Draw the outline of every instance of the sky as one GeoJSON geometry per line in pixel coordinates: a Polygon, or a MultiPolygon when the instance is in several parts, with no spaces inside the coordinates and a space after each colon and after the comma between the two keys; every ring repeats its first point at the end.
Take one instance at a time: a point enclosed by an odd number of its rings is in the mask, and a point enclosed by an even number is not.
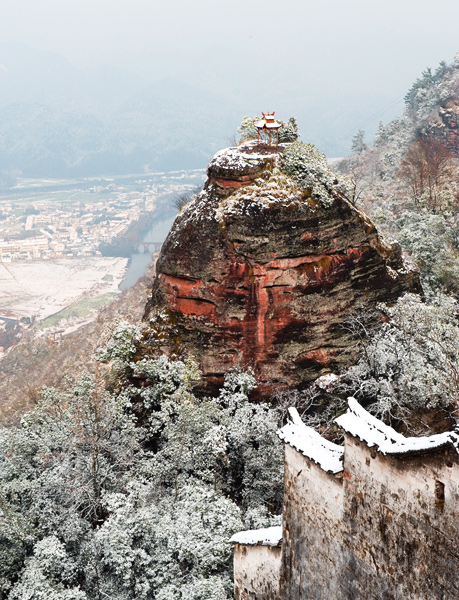
{"type": "Polygon", "coordinates": [[[329,0],[325,2],[306,0],[285,0],[278,2],[267,0],[233,0],[229,2],[160,0],[0,0],[0,41],[18,42],[63,55],[75,65],[84,68],[107,64],[118,66],[148,78],[158,79],[166,77],[195,83],[231,98],[246,99],[247,114],[273,109],[287,115],[298,111],[307,128],[307,118],[319,118],[332,123],[341,106],[349,122],[349,138],[360,128],[374,131],[380,119],[386,121],[403,111],[403,97],[412,83],[426,67],[436,67],[441,60],[451,61],[459,50],[459,3],[455,0],[387,0],[378,3],[361,0],[329,0]]]}

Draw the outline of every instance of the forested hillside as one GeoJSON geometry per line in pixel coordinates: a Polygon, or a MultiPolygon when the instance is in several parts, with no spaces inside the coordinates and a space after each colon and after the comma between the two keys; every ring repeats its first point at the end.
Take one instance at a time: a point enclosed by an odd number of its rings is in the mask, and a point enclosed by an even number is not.
{"type": "Polygon", "coordinates": [[[373,144],[368,147],[364,140],[364,132],[360,132],[354,138],[352,155],[340,164],[340,169],[352,177],[354,188],[354,201],[372,217],[382,229],[394,236],[419,264],[425,284],[436,289],[443,287],[454,292],[459,288],[459,271],[457,265],[457,254],[459,246],[459,193],[458,189],[459,159],[458,133],[459,121],[459,56],[450,64],[443,63],[433,72],[428,68],[411,87],[405,98],[406,106],[404,115],[385,126],[381,124],[373,144]]]}
{"type": "Polygon", "coordinates": [[[134,347],[130,341],[135,328],[123,323],[114,333],[113,343],[99,352],[102,359],[113,359],[117,367],[108,390],[105,382],[86,374],[61,394],[52,388],[45,389],[36,408],[23,418],[21,427],[0,432],[2,520],[0,534],[0,590],[5,597],[18,599],[35,598],[76,599],[109,597],[122,599],[157,598],[199,598],[217,600],[226,598],[231,588],[229,536],[241,526],[258,526],[273,522],[267,511],[278,509],[281,495],[281,450],[274,440],[278,417],[267,406],[248,403],[248,395],[255,383],[251,375],[231,373],[218,398],[196,398],[191,390],[199,375],[193,360],[172,362],[164,357],[130,364],[134,347]],[[119,378],[127,368],[149,384],[141,391],[119,378]]]}
{"type": "Polygon", "coordinates": [[[338,166],[351,177],[353,188],[353,202],[371,216],[381,230],[397,239],[404,250],[419,267],[425,297],[407,296],[398,301],[395,307],[380,306],[383,325],[374,327],[374,315],[358,314],[349,325],[350,331],[359,334],[362,352],[359,364],[340,379],[339,383],[346,392],[352,392],[378,415],[414,431],[446,428],[448,420],[455,422],[459,379],[458,343],[459,245],[459,156],[457,143],[459,120],[459,55],[451,64],[441,63],[435,71],[426,69],[405,96],[406,109],[401,117],[380,128],[372,145],[366,145],[362,130],[355,136],[352,155],[338,166]]]}

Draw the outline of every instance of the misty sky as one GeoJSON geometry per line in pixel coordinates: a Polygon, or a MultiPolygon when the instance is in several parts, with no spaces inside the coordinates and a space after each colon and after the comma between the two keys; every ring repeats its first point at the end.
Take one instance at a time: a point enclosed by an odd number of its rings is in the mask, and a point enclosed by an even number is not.
{"type": "Polygon", "coordinates": [[[197,0],[191,2],[146,0],[0,0],[0,41],[15,41],[62,54],[77,66],[85,68],[107,63],[128,69],[148,78],[170,77],[195,83],[229,97],[246,99],[247,115],[266,110],[277,110],[283,117],[300,112],[305,122],[309,113],[300,108],[311,106],[311,119],[320,106],[325,123],[327,111],[333,111],[341,105],[355,107],[355,114],[350,116],[349,138],[360,128],[374,131],[380,119],[386,121],[403,111],[403,97],[411,84],[428,65],[435,68],[441,60],[451,61],[459,49],[459,2],[452,0],[387,0],[375,3],[367,0],[285,1],[232,0],[228,2],[197,0]]]}

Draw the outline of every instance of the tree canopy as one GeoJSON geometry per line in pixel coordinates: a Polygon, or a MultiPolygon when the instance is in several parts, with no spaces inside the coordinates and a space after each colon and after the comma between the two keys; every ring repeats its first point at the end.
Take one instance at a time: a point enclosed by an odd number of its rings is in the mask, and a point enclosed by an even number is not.
{"type": "Polygon", "coordinates": [[[231,548],[226,541],[240,528],[278,523],[274,513],[280,509],[282,483],[282,446],[275,436],[279,415],[265,404],[250,404],[248,395],[256,383],[251,373],[230,372],[218,397],[195,397],[192,386],[200,374],[193,360],[173,361],[163,357],[131,363],[133,326],[121,323],[101,355],[104,360],[112,360],[117,374],[109,391],[99,378],[85,374],[61,393],[52,388],[45,388],[35,409],[24,416],[19,427],[0,430],[0,594],[9,600],[43,599],[64,600],[140,599],[144,598],[224,600],[231,591],[231,548]],[[141,389],[127,383],[124,378],[129,369],[145,382],[141,389]]]}

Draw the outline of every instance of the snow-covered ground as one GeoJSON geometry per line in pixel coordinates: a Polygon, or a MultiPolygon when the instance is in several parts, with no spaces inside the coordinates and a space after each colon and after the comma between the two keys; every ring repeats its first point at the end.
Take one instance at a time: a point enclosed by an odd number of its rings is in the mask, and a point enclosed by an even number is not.
{"type": "Polygon", "coordinates": [[[7,316],[9,312],[15,317],[29,317],[33,315],[42,320],[60,311],[81,299],[95,297],[118,292],[118,286],[124,276],[128,259],[107,257],[85,257],[87,258],[60,259],[45,261],[18,262],[0,263],[0,315],[7,316]]]}

